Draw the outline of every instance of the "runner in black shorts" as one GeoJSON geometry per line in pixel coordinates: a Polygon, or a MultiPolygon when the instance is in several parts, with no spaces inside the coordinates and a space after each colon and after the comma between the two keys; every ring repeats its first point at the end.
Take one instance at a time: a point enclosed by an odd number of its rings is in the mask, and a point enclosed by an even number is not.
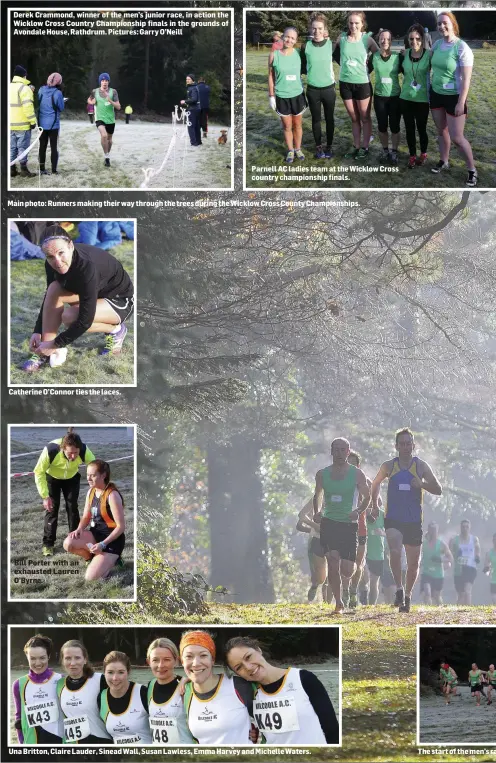
{"type": "Polygon", "coordinates": [[[383,463],[372,485],[372,499],[373,503],[372,516],[378,516],[378,499],[381,482],[388,479],[387,505],[384,524],[390,552],[391,568],[397,588],[395,604],[401,612],[409,612],[412,592],[418,576],[422,541],[422,512],[423,490],[435,495],[442,495],[441,485],[426,462],[413,455],[415,447],[413,431],[406,428],[396,431],[395,441],[398,457],[383,463]],[[402,546],[406,548],[407,564],[406,590],[403,589],[401,574],[401,556],[402,546]]]}
{"type": "Polygon", "coordinates": [[[343,438],[336,438],[331,445],[332,465],[317,472],[315,491],[313,500],[314,522],[320,523],[320,542],[326,552],[329,574],[329,583],[336,601],[335,613],[341,613],[345,610],[342,595],[342,581],[345,591],[354,572],[357,549],[358,516],[365,511],[370,501],[370,491],[363,471],[348,463],[350,448],[349,442],[343,438]],[[354,508],[355,494],[357,490],[360,496],[358,506],[354,508]],[[320,509],[323,498],[324,502],[322,515],[320,509]]]}
{"type": "Polygon", "coordinates": [[[29,346],[34,355],[22,365],[24,371],[32,374],[49,363],[53,365],[61,365],[65,360],[67,353],[66,347],[85,333],[101,332],[105,334],[105,346],[100,350],[101,355],[117,354],[121,352],[127,330],[125,323],[134,310],[134,289],[130,278],[120,262],[106,251],[87,244],[74,244],[64,229],[57,225],[52,225],[46,229],[41,247],[46,257],[45,265],[47,286],[43,301],[29,346]],[[58,334],[61,323],[65,324],[66,330],[58,334]],[[51,356],[55,356],[55,364],[51,356]]]}
{"type": "Polygon", "coordinates": [[[89,97],[87,101],[88,105],[95,107],[96,119],[95,123],[101,137],[101,143],[104,154],[104,163],[106,167],[110,167],[110,155],[115,127],[115,110],[121,110],[118,93],[114,88],[110,88],[110,75],[106,72],[99,74],[99,88],[95,89],[89,97]]]}
{"type": "Polygon", "coordinates": [[[282,50],[272,50],[269,55],[268,72],[269,105],[280,117],[287,149],[286,162],[293,163],[295,159],[304,160],[304,155],[301,149],[302,139],[302,113],[308,108],[301,80],[301,59],[300,52],[296,45],[298,37],[298,33],[295,27],[288,27],[284,30],[282,50]]]}

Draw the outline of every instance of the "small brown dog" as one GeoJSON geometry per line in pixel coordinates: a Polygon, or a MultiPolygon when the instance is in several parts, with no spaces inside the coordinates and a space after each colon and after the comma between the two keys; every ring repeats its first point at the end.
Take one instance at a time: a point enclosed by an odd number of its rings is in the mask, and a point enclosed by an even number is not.
{"type": "Polygon", "coordinates": [[[218,144],[226,144],[227,142],[227,135],[228,131],[226,130],[221,130],[221,134],[218,139],[218,144]]]}

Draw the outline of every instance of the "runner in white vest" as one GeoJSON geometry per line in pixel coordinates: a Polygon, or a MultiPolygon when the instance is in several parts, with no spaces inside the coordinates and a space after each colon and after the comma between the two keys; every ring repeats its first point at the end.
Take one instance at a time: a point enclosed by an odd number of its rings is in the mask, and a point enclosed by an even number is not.
{"type": "Polygon", "coordinates": [[[253,743],[250,738],[252,706],[254,689],[249,683],[237,677],[229,678],[224,674],[218,675],[213,672],[216,651],[212,637],[206,631],[191,631],[183,634],[180,645],[180,656],[187,678],[192,682],[186,684],[184,700],[190,731],[200,745],[240,745],[245,746],[253,743]]]}
{"type": "Polygon", "coordinates": [[[266,744],[273,745],[295,745],[304,744],[339,745],[339,726],[332,703],[325,688],[318,678],[312,672],[291,667],[282,669],[270,664],[264,657],[259,642],[249,637],[240,636],[232,638],[227,642],[225,651],[227,664],[239,676],[259,685],[253,704],[253,716],[266,744]]]}
{"type": "Polygon", "coordinates": [[[107,731],[112,738],[115,744],[130,745],[134,744],[145,745],[152,745],[152,738],[149,725],[147,691],[147,687],[129,680],[129,675],[131,666],[129,658],[124,652],[114,651],[106,655],[103,662],[105,679],[109,688],[103,690],[98,698],[98,705],[101,717],[105,724],[107,731]]]}
{"type": "Polygon", "coordinates": [[[153,744],[157,746],[187,744],[193,744],[194,740],[188,727],[183,699],[179,689],[180,679],[173,671],[179,663],[179,653],[175,644],[169,638],[158,638],[151,643],[147,651],[147,662],[150,667],[154,677],[147,686],[149,721],[153,744]]]}
{"type": "Polygon", "coordinates": [[[108,744],[111,738],[100,715],[98,705],[98,697],[107,686],[103,673],[95,672],[89,661],[88,653],[84,645],[80,641],[71,640],[64,643],[60,651],[60,661],[67,675],[59,679],[57,686],[57,691],[64,728],[64,743],[71,744],[108,744]]]}
{"type": "Polygon", "coordinates": [[[454,572],[454,578],[455,588],[458,595],[457,605],[471,605],[472,586],[477,575],[477,566],[480,562],[480,555],[481,553],[479,540],[477,536],[470,534],[471,524],[469,520],[463,520],[460,524],[460,534],[451,539],[449,545],[455,561],[454,572]]]}

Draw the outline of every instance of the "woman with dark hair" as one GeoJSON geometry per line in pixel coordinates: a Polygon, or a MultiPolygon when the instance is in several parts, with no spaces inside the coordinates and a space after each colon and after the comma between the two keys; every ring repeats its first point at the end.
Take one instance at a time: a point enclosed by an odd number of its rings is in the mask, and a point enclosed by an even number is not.
{"type": "Polygon", "coordinates": [[[326,15],[317,12],[311,19],[311,31],[312,39],[304,44],[301,49],[302,69],[302,74],[306,74],[307,82],[306,95],[312,118],[312,132],[316,144],[315,159],[331,158],[333,154],[332,149],[334,130],[334,113],[336,96],[333,66],[333,44],[328,36],[326,15]],[[324,113],[326,132],[326,145],[322,146],[322,108],[324,113]]]}
{"type": "Polygon", "coordinates": [[[99,714],[97,702],[99,695],[107,686],[104,675],[95,671],[90,662],[86,648],[79,640],[69,640],[63,644],[60,650],[60,663],[68,675],[60,678],[57,684],[57,692],[64,725],[64,743],[87,744],[109,744],[110,737],[99,714]]]}
{"type": "Polygon", "coordinates": [[[377,43],[366,31],[366,17],[363,11],[349,11],[347,18],[347,31],[343,32],[335,43],[339,47],[340,65],[339,83],[341,96],[352,124],[353,144],[352,148],[345,154],[345,158],[363,161],[367,159],[372,130],[372,123],[370,113],[370,106],[372,93],[367,63],[369,53],[375,53],[378,49],[377,43]]]}
{"type": "Polygon", "coordinates": [[[437,130],[440,153],[440,159],[431,172],[438,174],[449,169],[449,158],[451,142],[455,143],[467,166],[466,186],[476,187],[478,178],[470,142],[463,136],[467,115],[467,101],[474,61],[473,51],[459,36],[459,28],[455,15],[450,12],[441,12],[438,16],[437,25],[441,38],[434,43],[431,54],[431,67],[432,73],[430,93],[430,107],[437,130]]]}
{"type": "Polygon", "coordinates": [[[339,726],[332,703],[324,686],[316,676],[309,671],[290,667],[285,669],[274,666],[265,659],[258,641],[250,637],[239,636],[231,639],[226,643],[225,652],[226,662],[236,675],[259,686],[253,702],[253,716],[266,744],[274,745],[323,744],[339,744],[339,726]],[[277,703],[270,700],[277,697],[277,703]]]}
{"type": "Polygon", "coordinates": [[[134,290],[130,277],[118,260],[106,251],[90,245],[73,243],[72,239],[60,225],[53,225],[46,229],[40,248],[45,255],[46,289],[34,330],[29,342],[29,350],[34,353],[22,366],[24,372],[33,373],[40,370],[49,362],[51,366],[63,365],[67,356],[67,347],[85,333],[103,332],[105,336],[105,347],[100,350],[100,355],[120,354],[127,330],[124,322],[130,317],[134,309],[134,290]],[[67,329],[59,334],[61,324],[67,329]]]}
{"type": "Polygon", "coordinates": [[[46,85],[41,86],[38,92],[38,125],[43,128],[39,142],[39,162],[41,175],[50,175],[50,172],[46,170],[45,165],[48,142],[50,142],[51,174],[58,174],[57,169],[59,155],[57,146],[60,126],[60,113],[64,110],[65,100],[62,94],[62,77],[57,71],[49,75],[46,85]]]}
{"type": "Polygon", "coordinates": [[[403,72],[404,76],[400,96],[401,110],[404,121],[409,154],[408,170],[426,164],[428,146],[427,123],[429,115],[429,98],[428,89],[430,65],[430,53],[424,46],[424,28],[419,24],[413,24],[408,31],[409,48],[405,52],[403,63],[403,72]],[[417,156],[417,145],[416,136],[418,132],[420,147],[420,156],[417,156]]]}
{"type": "Polygon", "coordinates": [[[43,545],[42,552],[44,556],[53,556],[58,523],[61,494],[64,496],[69,532],[75,531],[80,519],[78,505],[81,478],[78,468],[84,463],[89,463],[94,460],[95,456],[71,426],[64,437],[53,440],[44,448],[34,468],[35,483],[39,494],[43,501],[43,507],[45,511],[44,522],[43,545]]]}
{"type": "Polygon", "coordinates": [[[378,36],[379,51],[375,52],[370,60],[370,67],[375,73],[374,102],[374,108],[377,120],[379,136],[383,150],[381,161],[390,161],[393,165],[397,165],[398,161],[397,153],[400,139],[400,126],[401,114],[399,97],[401,90],[399,75],[402,70],[403,54],[392,52],[392,35],[390,30],[382,29],[378,36]],[[388,128],[391,132],[391,143],[392,147],[390,152],[388,128]]]}
{"type": "Polygon", "coordinates": [[[274,50],[269,54],[268,77],[269,105],[280,117],[287,149],[286,162],[293,163],[295,159],[304,160],[304,155],[301,149],[302,137],[302,116],[307,107],[307,103],[303,90],[301,78],[301,59],[300,52],[296,47],[298,33],[295,27],[288,27],[284,30],[282,50],[274,50]]]}
{"type": "Polygon", "coordinates": [[[121,555],[125,545],[125,535],[124,502],[121,494],[115,484],[110,481],[110,467],[107,462],[97,459],[87,465],[87,478],[90,488],[87,495],[83,516],[76,530],[70,533],[64,541],[64,549],[68,552],[82,557],[89,563],[86,570],[85,579],[91,581],[106,578],[117,563],[122,567],[121,555]]]}
{"type": "Polygon", "coordinates": [[[57,698],[57,683],[61,677],[61,673],[55,673],[49,666],[53,645],[52,639],[39,634],[28,640],[24,648],[29,663],[29,672],[15,681],[13,685],[13,693],[15,708],[15,725],[19,743],[26,745],[51,744],[62,744],[62,726],[57,698]]]}
{"type": "Polygon", "coordinates": [[[130,680],[131,664],[129,658],[125,653],[118,651],[113,651],[106,655],[103,661],[104,675],[107,686],[98,697],[97,702],[101,719],[104,723],[107,732],[116,744],[131,744],[152,745],[152,737],[149,726],[147,687],[143,685],[130,680]]]}

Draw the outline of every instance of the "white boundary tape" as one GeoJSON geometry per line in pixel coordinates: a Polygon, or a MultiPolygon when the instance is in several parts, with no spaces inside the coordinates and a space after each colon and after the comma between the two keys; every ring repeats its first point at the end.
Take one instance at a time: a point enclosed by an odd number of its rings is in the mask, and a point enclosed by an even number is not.
{"type": "MultiPolygon", "coordinates": [[[[159,168],[155,169],[151,167],[141,169],[144,174],[144,179],[139,188],[148,188],[152,179],[161,173],[167,162],[175,146],[179,134],[178,123],[182,123],[186,127],[191,126],[189,119],[190,112],[177,105],[176,105],[172,116],[173,134],[164,158],[159,168]]],[[[174,176],[175,174],[175,151],[174,153],[174,176]]],[[[183,172],[184,170],[184,159],[183,161],[183,172]]],[[[187,137],[184,134],[183,138],[187,137]]]]}
{"type": "MultiPolygon", "coordinates": [[[[12,478],[22,477],[34,475],[34,471],[28,471],[30,472],[16,473],[11,473],[10,476],[12,478]]],[[[122,457],[110,460],[106,463],[113,463],[119,461],[126,460],[134,457],[134,455],[130,455],[122,457]]],[[[87,464],[82,464],[77,468],[81,468],[83,466],[87,466],[87,464]]],[[[35,451],[36,454],[40,451],[35,451]]],[[[25,455],[27,454],[22,454],[25,455]]]]}
{"type": "Polygon", "coordinates": [[[27,149],[19,155],[12,161],[10,162],[10,166],[12,166],[18,162],[26,156],[39,141],[42,133],[45,130],[37,125],[38,134],[34,141],[31,142],[27,149]]]}

